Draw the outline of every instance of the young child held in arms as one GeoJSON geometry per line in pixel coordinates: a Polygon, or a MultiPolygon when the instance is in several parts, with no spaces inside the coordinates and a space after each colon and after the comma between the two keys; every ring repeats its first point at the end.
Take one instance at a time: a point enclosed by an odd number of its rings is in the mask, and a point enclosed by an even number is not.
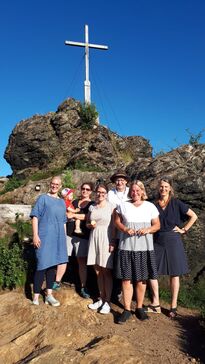
{"type": "MultiPolygon", "coordinates": [[[[72,203],[74,190],[69,188],[64,188],[61,193],[62,196],[65,202],[66,206],[66,208],[67,212],[71,212],[76,213],[80,211],[80,209],[78,208],[74,208],[73,204],[72,203]]],[[[75,228],[74,232],[80,234],[82,233],[82,231],[80,227],[80,221],[81,220],[77,219],[75,221],[75,228]]]]}

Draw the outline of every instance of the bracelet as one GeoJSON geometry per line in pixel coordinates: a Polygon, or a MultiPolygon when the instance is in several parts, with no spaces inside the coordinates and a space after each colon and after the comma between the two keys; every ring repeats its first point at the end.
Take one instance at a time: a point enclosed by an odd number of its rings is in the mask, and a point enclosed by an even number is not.
{"type": "Polygon", "coordinates": [[[184,226],[182,229],[184,232],[186,234],[188,230],[184,229],[186,228],[184,226]]]}

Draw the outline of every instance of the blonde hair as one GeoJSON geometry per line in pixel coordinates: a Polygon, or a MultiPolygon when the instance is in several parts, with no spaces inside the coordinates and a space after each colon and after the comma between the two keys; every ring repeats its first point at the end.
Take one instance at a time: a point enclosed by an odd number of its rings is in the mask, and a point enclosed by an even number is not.
{"type": "Polygon", "coordinates": [[[132,198],[131,197],[131,192],[134,185],[136,185],[141,189],[143,193],[141,197],[141,198],[143,201],[147,199],[148,199],[148,198],[145,188],[144,184],[139,180],[136,180],[132,181],[129,188],[128,197],[132,198]]]}

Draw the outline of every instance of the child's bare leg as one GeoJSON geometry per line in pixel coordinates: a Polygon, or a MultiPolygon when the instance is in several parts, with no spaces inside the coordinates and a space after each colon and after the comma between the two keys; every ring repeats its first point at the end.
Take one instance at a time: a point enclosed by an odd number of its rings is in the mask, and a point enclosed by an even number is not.
{"type": "Polygon", "coordinates": [[[77,219],[75,221],[75,232],[77,233],[81,233],[82,231],[80,227],[80,221],[81,220],[77,219]]]}

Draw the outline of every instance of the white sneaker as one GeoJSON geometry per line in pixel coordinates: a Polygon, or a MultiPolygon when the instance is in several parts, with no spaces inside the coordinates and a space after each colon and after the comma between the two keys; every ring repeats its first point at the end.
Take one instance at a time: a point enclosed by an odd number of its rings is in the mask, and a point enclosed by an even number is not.
{"type": "Polygon", "coordinates": [[[89,309],[96,310],[100,308],[103,304],[102,300],[101,299],[99,300],[94,303],[89,304],[88,307],[89,309]]]}
{"type": "Polygon", "coordinates": [[[98,311],[102,314],[109,314],[111,309],[109,304],[106,302],[105,302],[102,307],[100,311],[98,311]]]}
{"type": "Polygon", "coordinates": [[[57,300],[51,295],[47,295],[45,298],[45,304],[49,305],[48,304],[55,307],[60,306],[60,302],[57,300]]]}
{"type": "Polygon", "coordinates": [[[33,300],[32,303],[34,305],[39,305],[39,301],[37,300],[33,300]]]}

